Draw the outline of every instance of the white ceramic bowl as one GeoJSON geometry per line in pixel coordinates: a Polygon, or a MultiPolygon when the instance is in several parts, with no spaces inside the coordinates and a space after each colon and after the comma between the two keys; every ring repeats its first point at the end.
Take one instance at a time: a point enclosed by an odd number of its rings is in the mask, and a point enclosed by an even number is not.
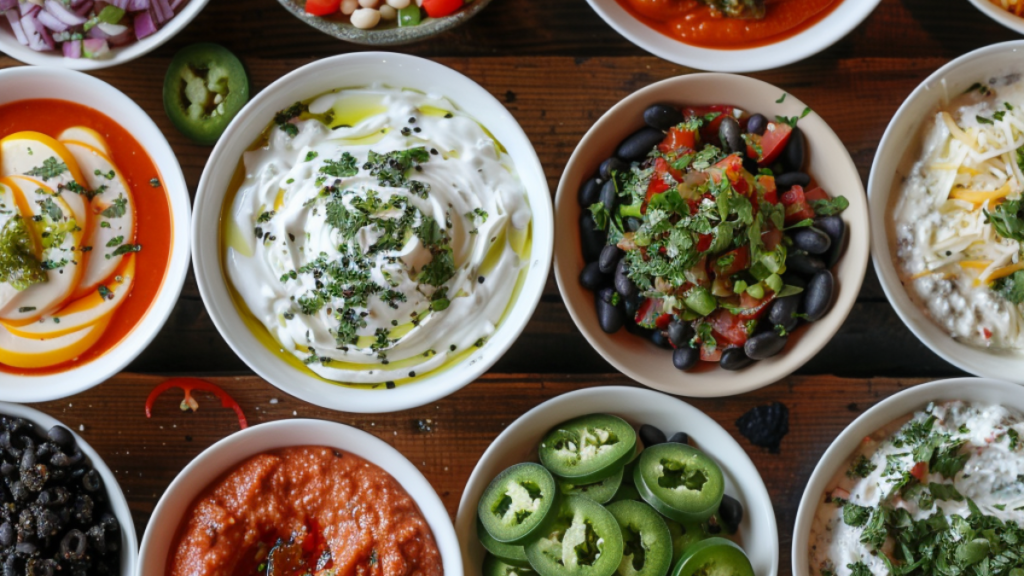
{"type": "Polygon", "coordinates": [[[668,393],[694,397],[724,396],[744,393],[775,382],[795,371],[820,351],[837,332],[854,305],[866,271],[869,249],[867,203],[858,171],[842,142],[820,117],[812,113],[798,122],[805,135],[809,162],[806,169],[832,196],[844,195],[851,206],[841,214],[850,233],[845,253],[833,270],[837,292],[832,309],[821,320],[795,331],[783,353],[735,373],[711,365],[685,373],[674,368],[670,352],[623,330],[609,335],[600,328],[595,310],[593,293],[581,287],[578,277],[585,264],[582,256],[578,223],[582,210],[577,201],[577,192],[582,183],[596,173],[600,163],[613,154],[620,141],[643,126],[642,111],[655,103],[707,105],[729,104],[772,118],[776,115],[798,116],[806,105],[791,94],[781,103],[776,102],[784,90],[748,77],[723,74],[690,74],[661,81],[638,91],[619,102],[599,119],[578,144],[560,181],[556,199],[556,279],[571,317],[592,346],[614,367],[636,381],[668,393]]]}
{"type": "Polygon", "coordinates": [[[138,566],[138,576],[159,576],[165,574],[169,551],[187,509],[210,485],[231,471],[235,466],[256,455],[270,451],[295,446],[327,446],[359,456],[378,466],[397,480],[418,506],[433,534],[441,556],[445,575],[462,575],[462,559],[457,538],[447,511],[431,485],[418,469],[399,452],[383,441],[367,433],[343,424],[319,420],[291,419],[257,425],[226,437],[204,451],[182,470],[161,497],[149,521],[142,543],[138,566]]]}
{"type": "Polygon", "coordinates": [[[64,57],[59,45],[56,50],[45,52],[38,52],[18,42],[5,19],[0,25],[0,51],[24,63],[41,66],[50,66],[85,71],[97,70],[116,66],[136,59],[158,48],[180,32],[200,13],[209,0],[187,0],[186,4],[167,22],[153,34],[143,39],[121,47],[112,47],[110,53],[102,58],[96,59],[82,58],[74,59],[64,57]]]}
{"type": "Polygon", "coordinates": [[[860,24],[879,4],[881,0],[845,0],[822,20],[798,34],[768,45],[752,48],[732,50],[701,48],[669,37],[649,27],[618,4],[617,0],[588,0],[589,4],[610,26],[635,45],[663,59],[695,69],[722,72],[752,72],[778,68],[805,59],[827,48],[844,37],[860,24]]]}
{"type": "Polygon", "coordinates": [[[60,425],[71,431],[75,438],[76,444],[102,478],[104,486],[107,492],[112,511],[120,524],[121,541],[120,574],[124,576],[136,576],[136,568],[138,560],[138,543],[131,511],[115,476],[96,451],[89,444],[60,421],[40,411],[23,405],[0,402],[0,414],[22,418],[36,425],[37,429],[44,434],[53,426],[60,425]]]}
{"type": "Polygon", "coordinates": [[[991,0],[969,0],[977,9],[996,22],[1009,29],[1020,34],[1024,34],[1024,18],[1021,17],[999,6],[993,4],[991,0]]]}
{"type": "Polygon", "coordinates": [[[923,409],[931,402],[958,400],[1003,405],[1024,412],[1024,395],[1018,385],[990,379],[960,378],[939,381],[918,385],[883,400],[862,414],[836,438],[821,458],[814,470],[803,493],[797,513],[793,537],[792,554],[792,573],[796,576],[809,576],[809,535],[817,508],[821,503],[832,479],[866,437],[902,417],[923,409]]]}
{"type": "Polygon", "coordinates": [[[516,463],[536,460],[536,446],[547,431],[560,423],[579,416],[594,413],[608,413],[622,417],[635,426],[650,424],[670,435],[678,431],[688,432],[692,443],[714,459],[722,468],[725,479],[725,493],[738,499],[744,508],[744,516],[738,532],[738,537],[758,576],[777,576],[779,560],[779,547],[777,525],[771,501],[761,477],[750,458],[728,432],[701,411],[678,399],[653,391],[630,387],[608,386],[581,390],[564,394],[541,404],[516,420],[499,435],[485,452],[471,474],[459,506],[456,525],[467,576],[479,576],[485,553],[476,536],[477,503],[485,488],[501,471],[516,463]]]}
{"type": "Polygon", "coordinates": [[[195,273],[202,298],[219,332],[248,366],[273,385],[308,402],[331,409],[364,413],[390,412],[420,406],[451,394],[481,376],[505,353],[526,326],[541,297],[550,267],[553,239],[553,220],[549,191],[542,166],[530,142],[511,114],[486,90],[467,77],[447,67],[421,58],[394,53],[371,52],[342,55],[319,60],[293,71],[264,89],[235,117],[215,147],[203,173],[196,198],[193,232],[195,273]],[[255,141],[278,111],[294,103],[340,88],[365,86],[377,83],[443,95],[468,114],[478,119],[507,149],[525,186],[533,215],[532,227],[533,245],[525,285],[503,323],[486,344],[460,363],[414,382],[390,390],[344,387],[326,383],[310,371],[297,369],[269,352],[244,323],[230,297],[221,266],[220,240],[220,209],[228,191],[229,183],[243,152],[255,141]]]}
{"type": "Polygon", "coordinates": [[[39,376],[22,376],[7,374],[0,375],[0,400],[16,402],[43,402],[76,394],[99,384],[118,372],[132,361],[150,344],[167,320],[176,303],[187,274],[189,259],[189,227],[191,215],[191,202],[185,180],[175,154],[160,130],[148,115],[129,97],[108,83],[83,73],[52,67],[16,67],[0,70],[0,105],[24,99],[57,98],[72,93],[76,103],[90,107],[110,117],[126,128],[147,152],[157,169],[164,190],[169,197],[173,236],[168,267],[157,297],[132,332],[115,347],[96,359],[56,374],[39,376]]]}
{"type": "Polygon", "coordinates": [[[919,144],[922,123],[951,96],[959,95],[974,83],[1007,73],[1024,73],[1024,41],[1014,41],[989,46],[969,53],[940,68],[915,89],[895,114],[883,136],[876,153],[869,180],[872,259],[883,289],[890,303],[908,328],[927,346],[946,361],[969,373],[985,377],[1024,383],[1024,356],[992,353],[957,341],[935,323],[910,298],[900,279],[889,247],[890,221],[888,209],[891,197],[902,176],[898,169],[908,149],[919,144]]]}

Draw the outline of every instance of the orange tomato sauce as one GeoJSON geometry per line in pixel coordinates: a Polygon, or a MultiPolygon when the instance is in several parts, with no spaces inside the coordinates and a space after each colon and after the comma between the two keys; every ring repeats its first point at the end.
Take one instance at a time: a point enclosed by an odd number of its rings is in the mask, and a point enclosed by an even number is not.
{"type": "Polygon", "coordinates": [[[161,174],[144,149],[127,130],[114,120],[97,110],[72,102],[54,99],[32,99],[0,105],[0,138],[19,131],[36,131],[55,137],[70,126],[84,126],[95,130],[105,138],[111,150],[112,159],[122,173],[130,188],[136,207],[136,243],[143,247],[136,255],[137,274],[127,300],[116,309],[105,332],[91,348],[74,360],[51,366],[31,369],[15,368],[0,363],[0,372],[25,375],[43,375],[63,372],[96,359],[115,347],[132,333],[155,301],[166,276],[172,249],[173,227],[170,204],[161,174]],[[152,178],[160,179],[160,187],[151,186],[152,178]]]}
{"type": "Polygon", "coordinates": [[[717,49],[747,49],[776,43],[806,30],[820,21],[833,11],[843,0],[766,0],[766,16],[761,20],[726,18],[699,0],[615,0],[630,14],[651,28],[669,37],[694,46],[717,49]]]}

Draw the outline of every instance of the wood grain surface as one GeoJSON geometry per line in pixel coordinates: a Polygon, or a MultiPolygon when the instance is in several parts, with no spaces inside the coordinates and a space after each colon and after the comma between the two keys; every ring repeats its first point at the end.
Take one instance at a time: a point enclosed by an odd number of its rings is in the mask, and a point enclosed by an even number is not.
{"type": "MultiPolygon", "coordinates": [[[[176,398],[162,398],[152,420],[146,420],[142,408],[148,391],[167,374],[209,376],[239,399],[252,423],[295,417],[327,418],[365,429],[394,445],[424,471],[454,516],[463,486],[480,454],[506,425],[532,407],[563,392],[590,386],[631,383],[600,358],[572,323],[551,277],[536,314],[519,340],[487,376],[457,394],[427,407],[388,415],[360,416],[322,410],[287,396],[251,374],[213,327],[190,273],[178,305],[158,338],[129,368],[129,372],[77,397],[39,405],[79,432],[101,452],[122,483],[141,532],[160,494],[191,457],[238,427],[233,415],[208,398],[198,413],[180,413],[176,398]]],[[[469,75],[505,103],[537,147],[553,194],[563,167],[579,139],[601,114],[631,92],[664,78],[694,72],[646,54],[615,33],[581,0],[496,0],[470,23],[437,38],[397,50],[431,58],[469,75]]],[[[871,269],[857,304],[839,334],[795,376],[762,390],[735,398],[692,401],[738,437],[735,420],[753,406],[780,400],[791,409],[791,430],[778,454],[770,454],[740,439],[762,474],[774,502],[782,547],[781,574],[790,574],[789,551],[793,521],[804,484],[830,441],[863,410],[894,392],[928,378],[960,374],[918,342],[890,308],[871,269]]],[[[976,11],[966,0],[884,0],[867,21],[822,54],[782,69],[752,75],[800,97],[828,122],[849,149],[865,184],[878,142],[892,114],[920,81],[952,58],[984,45],[1019,38],[976,11]]],[[[175,51],[193,42],[216,41],[235,51],[245,63],[256,92],[298,66],[323,57],[364,49],[323,35],[290,16],[273,0],[212,0],[198,18],[168,44],[136,62],[94,74],[126,92],[156,120],[177,153],[193,195],[211,148],[192,145],[172,127],[162,109],[161,91],[164,73],[175,51]]],[[[0,54],[0,68],[19,64],[0,54]]]]}

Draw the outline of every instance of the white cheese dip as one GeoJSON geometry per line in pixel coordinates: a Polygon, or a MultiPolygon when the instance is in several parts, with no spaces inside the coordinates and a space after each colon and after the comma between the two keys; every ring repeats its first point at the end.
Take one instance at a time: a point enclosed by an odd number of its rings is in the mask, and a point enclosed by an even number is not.
{"type": "Polygon", "coordinates": [[[828,574],[848,576],[853,572],[849,566],[862,563],[875,575],[889,574],[883,555],[891,557],[895,543],[891,531],[881,550],[861,541],[869,522],[859,526],[851,525],[844,519],[844,502],[874,510],[882,504],[889,508],[906,510],[914,521],[921,521],[939,513],[947,518],[973,516],[967,499],[974,502],[983,515],[1024,526],[1024,415],[998,405],[971,404],[955,401],[929,407],[894,423],[868,437],[830,482],[819,503],[810,533],[810,568],[813,575],[828,574]],[[914,451],[925,439],[945,436],[936,452],[964,458],[965,464],[951,478],[947,478],[938,459],[930,466],[917,464],[914,451]],[[933,484],[953,487],[963,499],[943,499],[942,488],[936,489],[933,484]],[[900,482],[908,480],[907,486],[901,489],[900,482]]]}
{"type": "Polygon", "coordinates": [[[528,259],[530,213],[525,190],[508,155],[483,127],[442,98],[387,87],[331,92],[312,101],[303,116],[270,128],[266,146],[244,153],[245,179],[231,203],[227,233],[226,273],[250,312],[262,323],[285,352],[297,356],[322,378],[348,384],[380,384],[421,376],[474,347],[481,347],[497,329],[528,259]]]}
{"type": "Polygon", "coordinates": [[[1012,281],[1024,288],[1024,267],[1019,240],[1001,236],[988,216],[1006,202],[1020,199],[1024,181],[1020,167],[1024,142],[1024,94],[1021,83],[1012,78],[999,81],[1000,86],[976,90],[958,98],[923,124],[921,150],[894,193],[893,218],[894,261],[911,298],[943,329],[957,340],[994,351],[1024,352],[1024,324],[1021,307],[1003,296],[1006,283],[1012,281]]]}

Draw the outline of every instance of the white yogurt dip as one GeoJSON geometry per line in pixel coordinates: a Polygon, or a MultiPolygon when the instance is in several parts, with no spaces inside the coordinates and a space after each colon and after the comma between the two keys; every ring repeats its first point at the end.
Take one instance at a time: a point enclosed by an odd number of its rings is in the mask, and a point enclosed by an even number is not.
{"type": "Polygon", "coordinates": [[[922,132],[922,149],[894,195],[893,218],[895,263],[909,294],[928,315],[954,338],[978,347],[1019,352],[1024,350],[1024,325],[1020,303],[1024,298],[1024,264],[1021,260],[1020,234],[1005,236],[991,216],[1020,200],[1024,182],[1024,94],[1019,81],[1001,80],[996,87],[980,87],[958,98],[926,120],[922,132]]]}
{"type": "MultiPolygon", "coordinates": [[[[955,401],[929,407],[892,424],[865,439],[857,450],[829,483],[815,514],[810,535],[810,566],[812,575],[849,576],[863,573],[864,568],[879,576],[890,574],[886,562],[901,563],[894,536],[915,533],[911,528],[894,527],[896,514],[905,513],[913,522],[939,522],[944,517],[947,528],[941,529],[944,538],[963,538],[961,519],[1004,523],[1018,527],[1024,523],[1024,415],[1005,407],[955,401]],[[890,525],[874,542],[870,542],[880,508],[887,512],[890,525]]],[[[1019,551],[1024,549],[1024,543],[1015,543],[1019,551]]],[[[991,557],[998,548],[992,545],[991,557]]]]}
{"type": "Polygon", "coordinates": [[[245,177],[226,215],[226,275],[250,312],[263,324],[284,352],[297,356],[324,379],[351,384],[387,384],[424,375],[470,349],[484,345],[497,328],[528,260],[531,213],[523,186],[508,155],[482,126],[442,98],[387,87],[341,90],[314,99],[299,119],[279,116],[264,145],[243,155],[245,177]]]}

